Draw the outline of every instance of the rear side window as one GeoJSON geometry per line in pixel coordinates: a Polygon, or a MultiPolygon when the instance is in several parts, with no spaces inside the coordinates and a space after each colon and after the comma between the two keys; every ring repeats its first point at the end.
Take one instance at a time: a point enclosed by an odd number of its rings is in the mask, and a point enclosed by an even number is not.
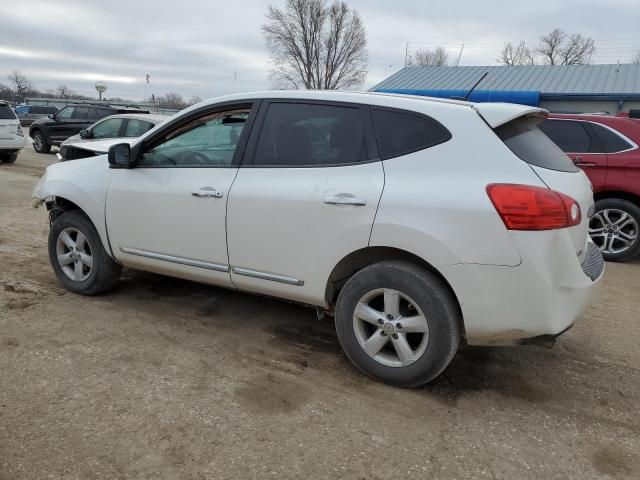
{"type": "Polygon", "coordinates": [[[146,121],[135,119],[129,119],[125,130],[124,137],[138,137],[145,133],[149,130],[154,127],[154,124],[146,121]]]}
{"type": "Polygon", "coordinates": [[[109,116],[117,112],[114,111],[109,109],[102,108],[98,108],[96,109],[97,117],[95,118],[99,119],[102,118],[106,116],[109,116]]]}
{"type": "Polygon", "coordinates": [[[89,113],[89,107],[76,107],[74,118],[78,120],[84,120],[88,119],[89,113]]]}
{"type": "Polygon", "coordinates": [[[17,119],[13,111],[10,106],[6,105],[0,105],[0,119],[5,120],[9,119],[13,120],[17,119]]]}
{"type": "Polygon", "coordinates": [[[596,138],[591,135],[585,122],[568,120],[557,120],[549,119],[541,123],[539,127],[544,133],[566,153],[602,153],[602,150],[596,138]]]}
{"type": "Polygon", "coordinates": [[[447,141],[451,138],[451,134],[444,126],[432,119],[422,115],[391,110],[373,109],[372,114],[378,144],[382,158],[387,159],[411,153],[431,147],[447,141]]]}
{"type": "Polygon", "coordinates": [[[605,153],[614,153],[624,151],[633,148],[631,144],[619,135],[607,128],[596,123],[591,123],[590,126],[594,131],[598,137],[601,143],[605,153]]]}
{"type": "Polygon", "coordinates": [[[255,166],[321,166],[356,163],[367,159],[366,145],[361,110],[356,107],[294,103],[272,103],[267,112],[257,145],[254,160],[255,166]]]}
{"type": "Polygon", "coordinates": [[[514,154],[524,161],[531,165],[552,170],[568,172],[575,172],[579,170],[567,155],[546,135],[538,127],[539,119],[527,118],[520,118],[499,127],[494,131],[498,136],[514,154]]]}

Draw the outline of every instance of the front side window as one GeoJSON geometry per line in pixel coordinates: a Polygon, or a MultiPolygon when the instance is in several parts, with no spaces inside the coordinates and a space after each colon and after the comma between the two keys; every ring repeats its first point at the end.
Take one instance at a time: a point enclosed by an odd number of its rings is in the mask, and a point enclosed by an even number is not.
{"type": "Polygon", "coordinates": [[[599,124],[591,123],[591,126],[598,137],[603,147],[605,153],[615,153],[624,151],[633,148],[631,144],[619,135],[607,128],[599,124]]]}
{"type": "Polygon", "coordinates": [[[372,113],[375,130],[379,148],[383,159],[387,159],[411,153],[431,147],[447,141],[451,138],[451,134],[444,126],[432,119],[418,114],[390,110],[374,109],[372,113]]]}
{"type": "Polygon", "coordinates": [[[124,133],[124,137],[138,137],[145,133],[156,125],[150,122],[137,119],[129,119],[124,133]]]}
{"type": "Polygon", "coordinates": [[[147,151],[143,155],[139,163],[140,166],[174,166],[193,167],[232,166],[235,151],[249,114],[249,109],[239,109],[233,111],[219,112],[200,117],[189,122],[166,134],[147,151]]]}
{"type": "Polygon", "coordinates": [[[59,120],[68,120],[73,118],[76,107],[66,107],[62,109],[56,114],[56,119],[59,120]]]}
{"type": "Polygon", "coordinates": [[[541,123],[539,127],[544,133],[566,153],[596,153],[599,149],[597,143],[593,141],[584,125],[584,122],[567,120],[558,120],[548,119],[541,123]]]}
{"type": "Polygon", "coordinates": [[[270,104],[258,141],[254,161],[255,166],[321,166],[356,163],[367,159],[366,145],[361,110],[354,107],[312,104],[290,103],[278,103],[270,104]]]}
{"type": "Polygon", "coordinates": [[[111,138],[118,137],[122,123],[123,119],[119,118],[111,118],[103,121],[95,125],[92,130],[92,138],[98,139],[107,138],[111,138]]]}

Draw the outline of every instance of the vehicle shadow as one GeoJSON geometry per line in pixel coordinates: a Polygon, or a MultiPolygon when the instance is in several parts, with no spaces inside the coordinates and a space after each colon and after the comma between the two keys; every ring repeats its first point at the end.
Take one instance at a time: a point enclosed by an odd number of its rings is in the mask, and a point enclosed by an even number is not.
{"type": "MultiPolygon", "coordinates": [[[[331,317],[318,319],[313,309],[286,301],[228,290],[143,272],[126,271],[117,294],[120,302],[128,303],[132,308],[140,308],[140,304],[152,305],[160,314],[155,318],[178,329],[177,323],[202,330],[202,334],[225,331],[239,338],[256,338],[263,358],[291,361],[296,367],[324,372],[330,367],[332,374],[349,376],[344,381],[353,382],[369,382],[348,361],[342,353],[331,317]],[[256,337],[256,331],[262,332],[256,337]]],[[[544,387],[545,380],[535,376],[544,374],[545,368],[556,363],[558,355],[551,355],[539,347],[480,347],[462,346],[445,372],[430,384],[417,390],[450,404],[456,404],[464,396],[485,391],[491,391],[530,402],[543,402],[553,393],[544,387]]]]}

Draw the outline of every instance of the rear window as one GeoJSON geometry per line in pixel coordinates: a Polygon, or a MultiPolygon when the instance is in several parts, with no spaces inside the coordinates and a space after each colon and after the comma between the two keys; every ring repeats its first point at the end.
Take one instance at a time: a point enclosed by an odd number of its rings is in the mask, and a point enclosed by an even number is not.
{"type": "Polygon", "coordinates": [[[0,119],[5,120],[9,119],[14,120],[17,118],[14,113],[10,106],[6,105],[0,105],[0,119]]]}
{"type": "Polygon", "coordinates": [[[575,172],[579,170],[567,155],[546,135],[538,127],[539,119],[531,118],[520,118],[494,129],[497,135],[516,156],[531,165],[552,170],[568,172],[575,172]]]}
{"type": "Polygon", "coordinates": [[[426,116],[411,113],[388,110],[374,109],[372,113],[375,131],[382,159],[388,159],[408,154],[434,146],[447,141],[451,138],[450,132],[438,122],[426,116]]]}

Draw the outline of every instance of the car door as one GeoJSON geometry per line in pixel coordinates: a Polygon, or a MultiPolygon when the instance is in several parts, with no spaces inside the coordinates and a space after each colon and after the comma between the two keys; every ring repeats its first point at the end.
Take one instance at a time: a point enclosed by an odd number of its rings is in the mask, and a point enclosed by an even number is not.
{"type": "Polygon", "coordinates": [[[586,172],[596,192],[602,190],[605,186],[606,182],[608,158],[598,138],[590,127],[589,122],[571,119],[560,119],[553,118],[545,120],[539,128],[552,139],[574,162],[578,166],[586,172]]]}
{"type": "Polygon", "coordinates": [[[49,141],[52,143],[60,143],[70,136],[66,133],[69,131],[69,125],[73,120],[76,108],[75,106],[68,106],[63,108],[55,114],[52,122],[48,123],[49,141]]]}
{"type": "Polygon", "coordinates": [[[335,265],[348,254],[367,246],[384,181],[383,169],[375,145],[368,108],[352,104],[283,100],[263,102],[244,162],[232,187],[228,202],[227,227],[232,281],[239,288],[313,304],[323,305],[327,279],[335,265]]]}
{"type": "MultiPolygon", "coordinates": [[[[609,126],[595,122],[591,122],[590,126],[599,139],[602,146],[607,155],[608,160],[607,183],[609,189],[637,194],[640,192],[640,185],[637,179],[640,178],[640,152],[637,145],[620,131],[616,130],[609,126]]],[[[640,132],[640,128],[636,128],[627,120],[619,120],[617,123],[618,128],[622,128],[627,127],[624,133],[634,133],[634,131],[640,132]],[[628,125],[621,125],[622,122],[630,124],[628,125]]]]}
{"type": "Polygon", "coordinates": [[[107,228],[112,250],[116,258],[125,265],[155,272],[221,285],[232,286],[229,271],[225,225],[227,195],[236,175],[248,131],[253,120],[252,104],[242,103],[209,108],[175,120],[144,141],[137,164],[131,169],[114,169],[107,197],[107,228]]]}
{"type": "Polygon", "coordinates": [[[86,106],[77,106],[71,121],[67,123],[67,129],[65,133],[66,137],[65,139],[78,133],[82,130],[90,126],[92,122],[89,117],[89,112],[90,108],[86,106]]]}
{"type": "Polygon", "coordinates": [[[91,134],[90,139],[97,140],[101,139],[114,138],[121,136],[123,126],[124,118],[118,117],[107,118],[95,124],[91,129],[91,134]]]}

